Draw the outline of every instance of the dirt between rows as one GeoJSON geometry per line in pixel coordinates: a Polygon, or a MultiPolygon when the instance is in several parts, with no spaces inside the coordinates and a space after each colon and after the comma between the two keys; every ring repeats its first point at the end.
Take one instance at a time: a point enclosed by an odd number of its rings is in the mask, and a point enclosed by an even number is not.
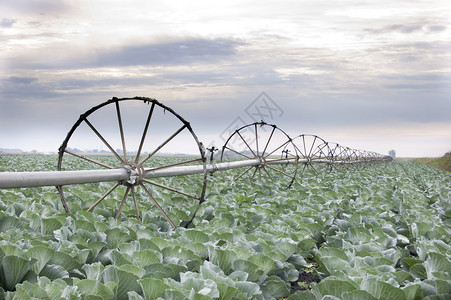
{"type": "Polygon", "coordinates": [[[305,272],[300,273],[297,281],[291,282],[291,292],[292,294],[299,290],[305,290],[310,289],[310,284],[314,282],[319,284],[320,280],[320,279],[314,276],[312,273],[303,271],[305,272]]]}

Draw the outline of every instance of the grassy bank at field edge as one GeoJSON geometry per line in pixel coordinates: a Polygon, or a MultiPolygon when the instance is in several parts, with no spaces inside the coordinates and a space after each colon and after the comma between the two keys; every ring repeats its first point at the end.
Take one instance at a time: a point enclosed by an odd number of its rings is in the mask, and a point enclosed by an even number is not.
{"type": "Polygon", "coordinates": [[[451,173],[451,157],[450,155],[446,155],[438,158],[426,158],[428,157],[422,158],[400,158],[400,160],[405,160],[414,162],[419,163],[425,163],[440,169],[446,172],[451,173]]]}

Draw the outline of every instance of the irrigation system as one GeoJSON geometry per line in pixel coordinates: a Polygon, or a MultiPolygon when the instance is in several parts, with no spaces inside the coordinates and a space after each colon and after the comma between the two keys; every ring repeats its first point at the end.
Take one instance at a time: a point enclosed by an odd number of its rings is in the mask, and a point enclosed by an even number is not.
{"type": "Polygon", "coordinates": [[[228,178],[233,181],[262,179],[290,187],[298,175],[304,173],[307,168],[319,172],[336,167],[346,167],[390,161],[391,157],[372,152],[352,149],[334,143],[330,143],[315,135],[302,134],[293,138],[275,125],[261,121],[235,129],[220,150],[220,161],[216,163],[212,156],[218,149],[214,147],[206,149],[196,136],[189,123],[173,110],[154,99],[145,97],[113,98],[94,107],[82,114],[67,134],[58,151],[57,171],[35,172],[0,172],[0,188],[20,188],[46,186],[56,186],[65,210],[70,214],[70,199],[74,197],[76,186],[94,184],[94,189],[101,183],[112,182],[101,194],[93,192],[95,200],[87,210],[91,211],[104,200],[111,197],[120,199],[120,204],[116,211],[115,218],[119,217],[123,208],[130,196],[138,219],[141,219],[138,200],[146,196],[153,202],[173,228],[181,225],[186,227],[192,222],[205,198],[208,177],[216,172],[229,173],[228,178]],[[168,192],[184,199],[196,202],[188,219],[179,221],[172,219],[161,204],[161,191],[168,192]],[[102,151],[80,151],[80,147],[87,149],[88,144],[95,148],[100,144],[102,151]]]}

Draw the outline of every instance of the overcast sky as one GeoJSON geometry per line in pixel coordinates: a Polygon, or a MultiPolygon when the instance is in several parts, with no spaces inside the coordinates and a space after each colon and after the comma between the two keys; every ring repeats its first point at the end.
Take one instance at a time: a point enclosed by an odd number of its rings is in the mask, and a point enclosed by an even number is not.
{"type": "Polygon", "coordinates": [[[1,0],[0,5],[0,148],[21,148],[25,150],[56,151],[78,116],[90,108],[113,97],[143,96],[155,98],[173,109],[189,121],[200,140],[207,145],[222,146],[226,129],[235,122],[252,123],[254,118],[274,123],[294,137],[303,133],[317,134],[325,140],[356,148],[387,154],[390,149],[396,150],[398,156],[440,156],[451,149],[451,1],[442,0],[386,0],[374,1],[364,0],[220,1],[78,0],[1,0]]]}

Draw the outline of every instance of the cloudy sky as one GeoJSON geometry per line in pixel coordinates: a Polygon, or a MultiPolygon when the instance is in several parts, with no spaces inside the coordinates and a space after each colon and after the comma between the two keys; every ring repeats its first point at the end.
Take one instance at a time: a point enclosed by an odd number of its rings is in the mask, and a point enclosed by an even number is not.
{"type": "Polygon", "coordinates": [[[363,0],[219,1],[79,0],[1,0],[0,5],[0,148],[21,148],[25,150],[56,151],[67,133],[80,114],[92,107],[113,97],[145,96],[158,99],[188,120],[201,141],[207,145],[223,146],[224,133],[233,122],[253,122],[256,117],[274,123],[293,136],[303,133],[317,134],[327,141],[336,142],[351,147],[387,154],[390,149],[395,149],[398,156],[440,156],[451,149],[451,9],[451,2],[444,0],[363,0]]]}

